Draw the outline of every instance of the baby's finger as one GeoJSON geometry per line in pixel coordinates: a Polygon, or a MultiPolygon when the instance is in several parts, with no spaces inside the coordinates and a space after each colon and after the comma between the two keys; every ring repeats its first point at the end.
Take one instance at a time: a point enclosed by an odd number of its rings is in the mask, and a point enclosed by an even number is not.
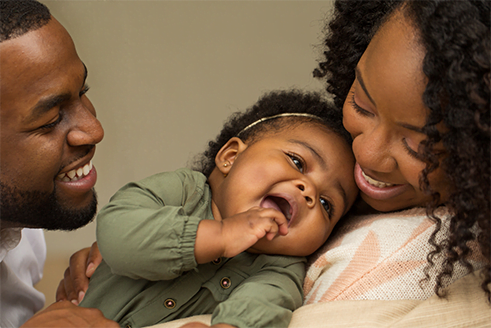
{"type": "Polygon", "coordinates": [[[281,211],[273,210],[274,212],[272,216],[272,218],[275,222],[278,228],[278,234],[281,235],[287,235],[288,233],[288,221],[281,211]]]}
{"type": "Polygon", "coordinates": [[[285,220],[277,220],[275,217],[275,221],[278,225],[278,230],[280,235],[284,236],[288,234],[288,222],[285,218],[285,220]]]}
{"type": "Polygon", "coordinates": [[[91,249],[87,260],[86,275],[89,279],[91,277],[95,270],[101,262],[102,260],[102,256],[99,250],[97,242],[94,242],[91,247],[91,249]]]}
{"type": "Polygon", "coordinates": [[[272,240],[278,233],[278,228],[279,228],[274,218],[271,218],[269,222],[270,224],[268,229],[266,232],[266,237],[268,240],[272,240]]]}

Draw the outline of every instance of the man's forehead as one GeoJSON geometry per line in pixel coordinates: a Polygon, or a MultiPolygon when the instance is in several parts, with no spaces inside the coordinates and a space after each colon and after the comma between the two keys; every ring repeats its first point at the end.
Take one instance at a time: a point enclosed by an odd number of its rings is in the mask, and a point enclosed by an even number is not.
{"type": "Polygon", "coordinates": [[[72,39],[63,27],[53,18],[49,23],[38,29],[31,31],[20,36],[0,43],[0,95],[0,107],[3,120],[9,115],[16,115],[18,120],[29,115],[30,109],[35,107],[39,99],[48,96],[58,96],[67,92],[66,84],[74,81],[78,84],[77,88],[81,88],[86,75],[85,67],[77,55],[72,39]]]}

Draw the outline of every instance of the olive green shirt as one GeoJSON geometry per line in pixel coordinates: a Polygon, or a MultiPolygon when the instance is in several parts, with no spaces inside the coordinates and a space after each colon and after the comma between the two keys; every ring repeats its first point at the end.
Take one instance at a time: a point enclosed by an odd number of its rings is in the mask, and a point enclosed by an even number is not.
{"type": "Polygon", "coordinates": [[[212,324],[225,323],[240,327],[287,327],[292,315],[292,311],[301,306],[303,298],[302,285],[305,274],[305,258],[274,255],[255,254],[244,252],[232,258],[224,258],[199,266],[194,259],[194,243],[199,222],[204,219],[213,219],[211,208],[211,191],[203,174],[187,169],[181,169],[174,172],[160,173],[138,182],[126,185],[112,197],[110,203],[101,210],[97,219],[97,240],[104,260],[99,266],[90,281],[89,287],[81,306],[99,308],[107,318],[115,320],[123,327],[141,327],[199,314],[212,313],[212,324]]]}

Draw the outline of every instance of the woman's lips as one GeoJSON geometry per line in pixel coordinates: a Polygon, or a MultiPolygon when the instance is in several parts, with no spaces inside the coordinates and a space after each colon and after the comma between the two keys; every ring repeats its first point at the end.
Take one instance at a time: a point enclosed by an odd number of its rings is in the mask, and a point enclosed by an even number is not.
{"type": "Polygon", "coordinates": [[[406,191],[410,187],[406,184],[397,184],[397,185],[385,182],[378,181],[366,175],[361,168],[358,163],[356,163],[354,171],[355,180],[359,188],[361,193],[364,194],[370,198],[377,200],[388,200],[392,198],[400,195],[406,191]]]}

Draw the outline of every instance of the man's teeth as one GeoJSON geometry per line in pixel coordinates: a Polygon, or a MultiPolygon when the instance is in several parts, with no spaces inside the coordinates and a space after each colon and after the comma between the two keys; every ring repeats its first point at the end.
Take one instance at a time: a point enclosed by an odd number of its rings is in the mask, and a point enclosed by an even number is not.
{"type": "Polygon", "coordinates": [[[382,182],[377,180],[375,180],[368,176],[362,171],[362,174],[366,181],[371,185],[375,186],[379,188],[383,188],[393,186],[393,184],[389,183],[382,182]]]}
{"type": "Polygon", "coordinates": [[[92,161],[90,161],[90,162],[83,166],[76,169],[74,169],[66,173],[63,173],[57,176],[57,179],[62,181],[65,182],[72,181],[76,181],[84,177],[91,171],[93,166],[92,161]]]}

